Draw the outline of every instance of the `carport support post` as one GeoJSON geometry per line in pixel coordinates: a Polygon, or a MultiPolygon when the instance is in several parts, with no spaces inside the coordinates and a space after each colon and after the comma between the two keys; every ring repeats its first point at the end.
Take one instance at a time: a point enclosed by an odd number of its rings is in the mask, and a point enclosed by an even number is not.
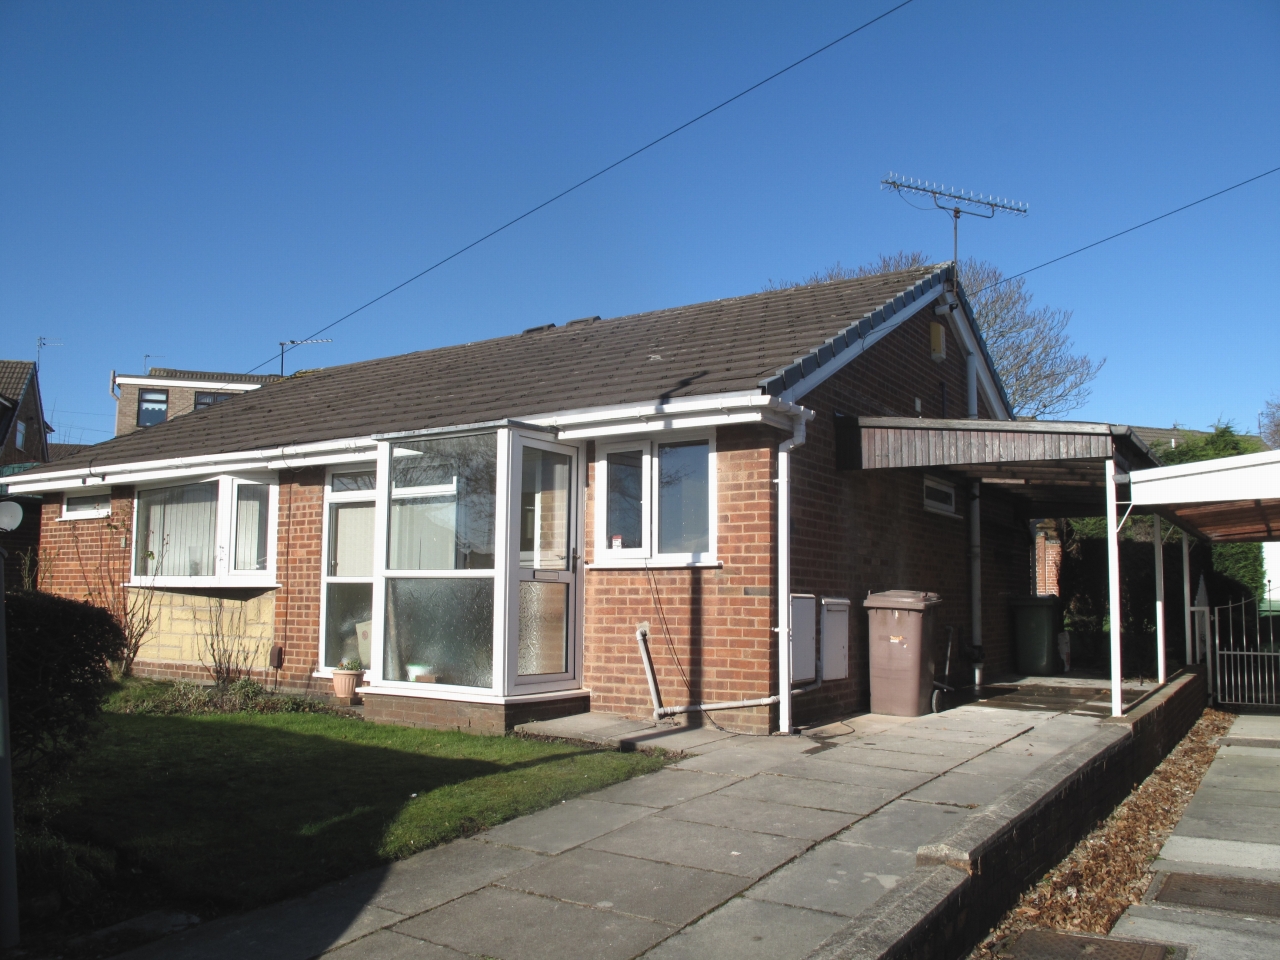
{"type": "Polygon", "coordinates": [[[1153,515],[1153,534],[1155,570],[1155,606],[1158,682],[1163,685],[1166,681],[1165,619],[1164,574],[1161,525],[1161,518],[1157,515],[1153,515]]]}
{"type": "Polygon", "coordinates": [[[1111,683],[1112,716],[1123,716],[1121,658],[1121,635],[1120,622],[1121,614],[1117,516],[1116,475],[1114,458],[1104,460],[1107,532],[1109,600],[1108,611],[1110,627],[1111,683]]]}
{"type": "Polygon", "coordinates": [[[1184,596],[1185,664],[1189,666],[1194,662],[1193,653],[1192,626],[1192,611],[1191,582],[1189,564],[1189,543],[1187,534],[1185,530],[1181,531],[1182,558],[1182,573],[1184,596]]]}

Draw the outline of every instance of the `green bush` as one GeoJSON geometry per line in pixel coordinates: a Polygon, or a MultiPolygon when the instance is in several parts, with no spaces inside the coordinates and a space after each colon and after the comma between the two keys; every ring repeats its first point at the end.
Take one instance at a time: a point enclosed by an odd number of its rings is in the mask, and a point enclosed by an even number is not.
{"type": "Polygon", "coordinates": [[[97,606],[36,591],[18,591],[4,596],[7,633],[12,759],[16,787],[20,793],[32,792],[70,762],[91,738],[112,680],[110,663],[122,657],[125,641],[124,632],[108,612],[97,606]]]}

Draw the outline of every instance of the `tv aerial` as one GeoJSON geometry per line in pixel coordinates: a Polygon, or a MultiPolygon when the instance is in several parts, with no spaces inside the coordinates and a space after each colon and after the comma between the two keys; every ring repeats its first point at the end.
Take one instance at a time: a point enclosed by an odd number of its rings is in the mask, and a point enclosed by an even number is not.
{"type": "Polygon", "coordinates": [[[931,197],[936,209],[943,211],[953,218],[953,258],[958,271],[958,223],[962,215],[970,215],[988,219],[994,218],[998,211],[1024,217],[1029,214],[1029,206],[1024,203],[941,185],[904,176],[890,172],[888,176],[880,181],[881,188],[896,191],[910,206],[917,206],[906,199],[905,193],[931,197]]]}

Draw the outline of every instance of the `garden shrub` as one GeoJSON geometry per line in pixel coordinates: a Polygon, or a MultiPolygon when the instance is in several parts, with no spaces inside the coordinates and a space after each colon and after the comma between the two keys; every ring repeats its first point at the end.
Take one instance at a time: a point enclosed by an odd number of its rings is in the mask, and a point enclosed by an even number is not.
{"type": "Polygon", "coordinates": [[[16,786],[20,792],[33,790],[65,766],[91,738],[112,680],[110,663],[120,658],[126,641],[122,629],[107,611],[90,604],[36,591],[18,591],[4,596],[7,633],[12,759],[16,786]]]}
{"type": "Polygon", "coordinates": [[[359,716],[352,711],[336,708],[320,700],[303,696],[272,693],[250,678],[243,678],[225,687],[206,687],[184,679],[168,685],[157,684],[143,692],[136,690],[118,699],[114,708],[117,712],[156,715],[184,715],[249,712],[263,714],[286,713],[323,713],[346,716],[359,716]]]}

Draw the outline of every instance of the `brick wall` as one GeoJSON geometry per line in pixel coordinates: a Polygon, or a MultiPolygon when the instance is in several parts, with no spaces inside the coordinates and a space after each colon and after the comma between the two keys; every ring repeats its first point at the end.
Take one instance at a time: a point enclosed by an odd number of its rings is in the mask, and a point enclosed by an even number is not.
{"type": "MultiPolygon", "coordinates": [[[[894,588],[936,591],[944,600],[936,615],[942,641],[949,625],[958,639],[970,640],[970,583],[968,549],[969,482],[934,470],[928,474],[956,484],[957,517],[928,512],[923,507],[924,470],[836,471],[834,414],[941,417],[944,382],[949,417],[966,416],[966,370],[960,349],[952,349],[940,364],[930,358],[929,312],[910,319],[800,401],[817,415],[807,428],[807,441],[793,453],[792,592],[851,599],[849,679],[827,682],[815,692],[797,697],[794,709],[798,724],[868,709],[867,614],[861,603],[868,593],[894,588]]],[[[1015,514],[1010,500],[991,485],[982,485],[983,625],[988,671],[1002,672],[1009,666],[1010,632],[1007,598],[1029,593],[1028,530],[1015,514]]],[[[966,662],[956,656],[952,675],[958,682],[971,673],[966,662]]],[[[980,415],[991,415],[980,395],[980,415]]]]}
{"type": "Polygon", "coordinates": [[[328,681],[318,682],[311,676],[319,664],[320,602],[323,553],[324,468],[319,467],[295,472],[280,472],[277,554],[277,580],[281,585],[275,596],[274,640],[284,646],[284,665],[277,680],[282,686],[310,690],[327,687],[328,681]]]}
{"type": "MultiPolygon", "coordinates": [[[[735,427],[719,429],[716,436],[718,523],[717,551],[722,569],[611,570],[589,569],[585,575],[584,672],[586,685],[592,690],[591,709],[631,716],[651,716],[652,708],[643,666],[634,635],[639,622],[651,623],[650,647],[664,705],[763,698],[776,691],[776,645],[772,631],[775,615],[774,486],[776,447],[781,437],[771,429],[735,427]]],[[[764,734],[776,725],[776,707],[716,712],[716,721],[730,730],[764,734]]],[[[596,488],[592,462],[586,498],[586,557],[589,564],[594,560],[594,516],[596,488]]]]}
{"type": "Polygon", "coordinates": [[[1036,591],[1038,595],[1059,595],[1059,574],[1061,565],[1062,547],[1055,521],[1047,520],[1038,525],[1035,536],[1034,559],[1035,567],[1036,591]]]}
{"type": "Polygon", "coordinates": [[[140,390],[165,390],[168,394],[167,420],[194,410],[196,393],[208,393],[239,394],[246,391],[228,387],[217,390],[200,389],[172,386],[161,383],[154,386],[141,386],[134,384],[119,384],[115,428],[115,436],[122,436],[144,428],[139,427],[137,422],[138,410],[138,398],[140,390]]]}

